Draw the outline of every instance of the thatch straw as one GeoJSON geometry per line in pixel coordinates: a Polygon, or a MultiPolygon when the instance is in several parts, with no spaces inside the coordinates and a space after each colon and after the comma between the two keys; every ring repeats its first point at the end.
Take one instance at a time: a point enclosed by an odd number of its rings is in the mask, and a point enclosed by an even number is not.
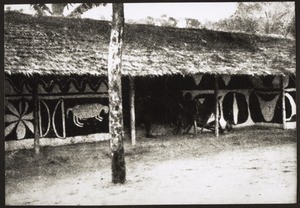
{"type": "MultiPolygon", "coordinates": [[[[123,74],[133,76],[156,76],[177,74],[186,75],[199,73],[241,75],[264,75],[295,74],[295,41],[293,40],[244,34],[205,30],[162,27],[143,25],[125,25],[125,35],[123,57],[123,74]]],[[[42,17],[38,18],[16,12],[6,12],[4,22],[4,42],[5,48],[4,65],[6,74],[18,74],[31,75],[35,74],[46,75],[68,75],[75,74],[106,75],[110,27],[109,22],[86,19],[73,19],[53,17],[42,17]]]]}

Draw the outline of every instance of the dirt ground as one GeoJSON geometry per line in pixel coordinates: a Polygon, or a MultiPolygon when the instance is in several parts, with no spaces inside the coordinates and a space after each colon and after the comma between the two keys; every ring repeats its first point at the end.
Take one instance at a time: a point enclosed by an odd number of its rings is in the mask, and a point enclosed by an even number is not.
{"type": "Polygon", "coordinates": [[[125,140],[125,149],[127,182],[122,185],[111,184],[110,153],[108,141],[91,144],[82,144],[43,148],[39,157],[33,157],[33,151],[25,150],[5,153],[6,175],[6,205],[106,205],[167,204],[213,204],[296,203],[296,150],[296,130],[288,130],[261,128],[248,128],[246,129],[239,129],[216,138],[210,133],[205,133],[194,136],[190,135],[172,136],[161,136],[153,139],[139,138],[136,147],[132,147],[129,140],[125,140]]]}

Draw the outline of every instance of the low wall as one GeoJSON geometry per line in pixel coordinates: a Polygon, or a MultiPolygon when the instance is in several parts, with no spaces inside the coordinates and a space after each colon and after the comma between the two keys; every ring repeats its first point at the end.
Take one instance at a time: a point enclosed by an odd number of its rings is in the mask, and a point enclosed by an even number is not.
{"type": "MultiPolygon", "coordinates": [[[[56,138],[40,138],[40,145],[41,147],[48,146],[58,146],[71,144],[84,143],[89,143],[102,141],[106,141],[110,139],[110,135],[107,133],[101,133],[97,134],[92,134],[84,136],[80,136],[68,137],[64,139],[56,138]]],[[[23,139],[25,140],[21,140],[7,141],[5,143],[5,151],[10,151],[22,149],[30,149],[34,148],[34,140],[32,139],[23,139]]]]}

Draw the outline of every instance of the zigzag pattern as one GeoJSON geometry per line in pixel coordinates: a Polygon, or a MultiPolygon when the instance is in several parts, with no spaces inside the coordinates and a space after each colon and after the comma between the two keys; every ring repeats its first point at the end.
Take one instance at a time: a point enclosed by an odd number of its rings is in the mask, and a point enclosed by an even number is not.
{"type": "MultiPolygon", "coordinates": [[[[59,78],[49,80],[43,79],[39,79],[38,83],[42,88],[42,90],[48,93],[52,93],[55,88],[55,87],[59,87],[59,90],[64,93],[68,93],[71,89],[71,86],[74,86],[77,91],[82,93],[89,89],[93,91],[93,92],[97,92],[101,86],[102,85],[104,85],[104,90],[107,91],[108,87],[107,80],[104,78],[100,79],[99,78],[97,82],[90,81],[92,80],[86,77],[81,80],[72,77],[67,79],[59,78]]],[[[7,78],[6,79],[9,83],[14,91],[18,94],[31,93],[32,91],[32,82],[25,80],[26,79],[17,80],[17,82],[11,79],[7,78]]]]}

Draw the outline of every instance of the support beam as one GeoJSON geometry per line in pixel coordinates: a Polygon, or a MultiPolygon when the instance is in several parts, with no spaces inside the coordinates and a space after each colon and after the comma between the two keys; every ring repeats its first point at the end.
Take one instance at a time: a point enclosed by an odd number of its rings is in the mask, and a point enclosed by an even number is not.
{"type": "Polygon", "coordinates": [[[129,86],[130,92],[129,91],[130,97],[130,123],[131,129],[130,127],[131,133],[131,139],[132,145],[135,145],[136,143],[136,136],[135,119],[135,90],[134,79],[133,77],[129,77],[129,82],[130,88],[129,86]]]}
{"type": "Polygon", "coordinates": [[[285,97],[284,82],[284,78],[282,74],[281,77],[281,83],[282,99],[282,128],[285,129],[286,129],[286,112],[285,97]]]}
{"type": "Polygon", "coordinates": [[[168,106],[167,108],[168,102],[168,76],[165,76],[164,81],[164,104],[163,102],[164,106],[164,120],[167,124],[168,120],[168,106]]]}
{"type": "Polygon", "coordinates": [[[33,103],[33,108],[34,126],[34,151],[37,156],[40,152],[40,148],[39,131],[39,113],[38,115],[39,109],[38,91],[38,78],[34,78],[33,81],[32,95],[33,103]]]}
{"type": "Polygon", "coordinates": [[[215,136],[218,137],[219,135],[219,111],[218,98],[219,90],[218,79],[218,75],[215,75],[215,89],[214,93],[215,97],[215,136]]]}

